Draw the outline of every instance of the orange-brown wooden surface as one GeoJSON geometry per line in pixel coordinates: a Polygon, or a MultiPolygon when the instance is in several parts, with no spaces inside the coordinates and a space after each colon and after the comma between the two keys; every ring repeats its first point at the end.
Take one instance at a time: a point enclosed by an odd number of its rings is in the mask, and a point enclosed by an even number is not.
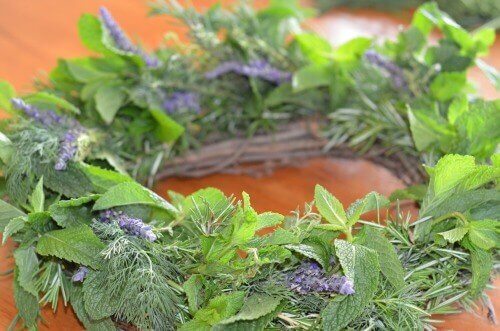
{"type": "MultiPolygon", "coordinates": [[[[182,28],[173,25],[162,17],[146,18],[146,1],[136,0],[70,0],[0,0],[0,78],[10,81],[18,91],[26,92],[32,90],[31,82],[34,76],[41,77],[54,66],[58,57],[76,57],[90,54],[81,45],[77,37],[76,22],[81,14],[87,12],[96,13],[99,5],[106,5],[131,36],[140,38],[145,46],[153,47],[161,42],[166,31],[184,32],[182,28]]],[[[243,190],[251,195],[253,204],[258,211],[271,210],[286,213],[312,200],[314,185],[318,183],[324,185],[345,204],[349,204],[359,197],[373,190],[387,195],[394,189],[402,187],[402,183],[386,170],[365,161],[315,159],[302,163],[300,167],[279,169],[271,176],[256,179],[247,176],[215,175],[199,179],[170,179],[158,184],[155,190],[163,196],[167,189],[187,194],[197,189],[208,186],[218,187],[228,194],[239,196],[243,190]]],[[[401,24],[407,24],[409,15],[393,15],[364,10],[351,11],[337,9],[307,24],[336,44],[358,35],[378,35],[382,38],[395,36],[401,24]]],[[[439,330],[497,330],[485,320],[484,314],[474,315],[466,313],[447,317],[439,330]]],[[[81,326],[71,310],[60,307],[55,315],[48,307],[43,314],[46,322],[41,330],[82,330],[81,326]]],[[[0,330],[5,330],[16,312],[12,293],[12,276],[0,276],[0,330]]],[[[0,249],[0,272],[13,267],[11,255],[13,246],[10,241],[0,249]]],[[[480,73],[474,70],[471,75],[478,83],[479,90],[489,98],[499,97],[480,73]]],[[[500,45],[498,41],[492,52],[487,58],[487,62],[497,67],[500,65],[500,45]]],[[[500,312],[500,295],[495,290],[491,295],[497,312],[500,312]]],[[[191,0],[198,7],[205,7],[215,2],[211,0],[201,1],[191,0]]]]}

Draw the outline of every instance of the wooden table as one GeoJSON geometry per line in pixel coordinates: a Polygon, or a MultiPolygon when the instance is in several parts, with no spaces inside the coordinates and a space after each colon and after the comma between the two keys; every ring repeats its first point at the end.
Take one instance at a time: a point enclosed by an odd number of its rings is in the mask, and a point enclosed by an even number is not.
{"type": "MultiPolygon", "coordinates": [[[[52,69],[58,57],[77,57],[89,54],[78,40],[76,25],[79,16],[84,12],[96,13],[100,3],[105,4],[131,36],[139,37],[146,46],[151,47],[160,43],[166,31],[186,32],[182,28],[168,24],[163,17],[146,18],[146,1],[132,0],[112,0],[104,1],[74,0],[70,1],[58,0],[20,0],[14,1],[0,0],[0,78],[10,81],[20,92],[32,91],[32,79],[36,74],[43,79],[43,72],[52,69]]],[[[172,179],[161,182],[154,189],[164,196],[167,189],[186,194],[203,187],[210,186],[218,187],[228,194],[239,196],[243,190],[251,195],[253,204],[258,211],[272,210],[283,213],[287,213],[313,199],[313,190],[316,183],[324,185],[345,204],[349,204],[361,196],[373,190],[389,195],[394,189],[404,187],[401,182],[384,169],[365,161],[333,159],[313,159],[299,167],[278,169],[273,175],[261,178],[230,175],[214,175],[199,179],[172,179]]],[[[360,35],[378,35],[382,37],[394,37],[400,26],[409,22],[409,13],[396,16],[365,10],[335,10],[307,24],[335,44],[360,35]]],[[[484,315],[462,314],[445,317],[439,330],[498,330],[488,323],[484,315]]],[[[42,314],[47,324],[42,325],[41,330],[83,330],[71,309],[60,306],[55,314],[47,307],[42,314]]],[[[0,329],[5,330],[16,313],[12,292],[12,276],[0,277],[0,329]]],[[[495,91],[478,71],[473,70],[470,75],[477,81],[480,91],[489,98],[499,97],[495,91]]],[[[10,241],[0,249],[0,272],[13,266],[11,254],[14,245],[10,241]]],[[[500,43],[498,42],[486,61],[498,67],[500,64],[500,43]]],[[[490,293],[497,311],[500,312],[500,296],[498,290],[490,293]]],[[[205,7],[216,1],[194,1],[196,6],[205,7]]],[[[257,1],[258,6],[265,1],[257,1]]]]}

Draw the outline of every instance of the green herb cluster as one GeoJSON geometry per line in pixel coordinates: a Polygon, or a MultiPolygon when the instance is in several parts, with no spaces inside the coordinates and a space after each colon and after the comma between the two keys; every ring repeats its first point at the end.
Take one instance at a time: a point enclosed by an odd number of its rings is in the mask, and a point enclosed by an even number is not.
{"type": "Polygon", "coordinates": [[[335,49],[316,34],[302,31],[298,22],[312,13],[290,1],[276,0],[259,12],[242,5],[230,12],[216,5],[203,14],[174,2],[155,4],[152,12],[170,15],[188,25],[192,43],[163,47],[154,53],[160,65],[149,67],[137,53],[118,50],[100,18],[85,14],[78,24],[83,43],[100,56],[60,61],[39,91],[22,98],[40,111],[24,115],[10,103],[16,92],[6,83],[0,82],[0,106],[16,115],[4,123],[0,141],[0,163],[5,180],[3,190],[9,201],[0,200],[0,228],[4,242],[9,238],[15,241],[14,291],[18,314],[13,324],[21,321],[26,328],[37,329],[42,305],[70,304],[85,327],[90,330],[114,330],[118,322],[143,329],[165,330],[364,329],[433,329],[431,314],[447,314],[475,307],[474,299],[483,298],[494,268],[499,241],[500,175],[498,101],[479,100],[465,74],[476,63],[498,84],[498,74],[479,60],[495,39],[491,29],[468,33],[430,2],[417,9],[411,27],[395,39],[378,46],[368,38],[357,38],[335,49]],[[215,188],[202,189],[186,197],[170,191],[167,201],[134,180],[153,176],[164,161],[211,141],[278,129],[282,124],[316,116],[323,121],[323,134],[330,139],[329,148],[346,144],[365,152],[375,145],[421,157],[428,175],[428,183],[396,192],[390,200],[411,199],[421,204],[417,222],[399,211],[384,213],[391,201],[373,191],[347,208],[323,187],[317,185],[313,203],[288,216],[272,212],[259,213],[252,208],[249,196],[228,197],[215,188]],[[307,265],[321,269],[322,277],[342,276],[352,282],[355,294],[345,295],[325,290],[300,292],[290,275],[307,265]],[[74,142],[77,151],[63,171],[53,167],[64,141],[64,129],[38,121],[45,109],[77,120],[87,129],[74,142]],[[201,111],[184,107],[172,113],[162,109],[163,103],[175,93],[197,93],[201,111]],[[264,60],[268,69],[291,73],[291,80],[276,84],[257,76],[249,64],[264,60]],[[247,67],[211,79],[206,73],[227,62],[247,67]],[[427,37],[434,28],[440,29],[444,36],[436,45],[427,44],[427,37]],[[376,210],[379,223],[364,222],[364,214],[376,210]],[[108,212],[122,217],[116,221],[102,216],[108,212]]]}

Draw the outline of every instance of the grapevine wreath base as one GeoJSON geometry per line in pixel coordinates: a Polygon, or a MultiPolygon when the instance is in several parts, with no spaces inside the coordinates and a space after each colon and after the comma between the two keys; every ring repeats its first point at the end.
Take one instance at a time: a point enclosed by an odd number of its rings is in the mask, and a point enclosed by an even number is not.
{"type": "Polygon", "coordinates": [[[300,22],[313,12],[289,0],[271,0],[269,6],[257,11],[243,4],[230,11],[216,5],[202,14],[174,1],[153,3],[153,14],[165,14],[188,25],[190,43],[186,44],[169,34],[166,45],[150,53],[131,41],[104,7],[97,16],[83,15],[78,24],[80,38],[96,56],[61,60],[45,82],[37,82],[37,91],[20,97],[7,82],[0,82],[0,107],[14,115],[1,123],[0,162],[3,178],[0,223],[3,241],[14,240],[14,299],[19,312],[11,325],[37,329],[44,305],[70,305],[86,330],[271,330],[294,329],[319,330],[434,330],[436,323],[432,316],[486,307],[490,321],[495,324],[495,313],[485,291],[492,286],[499,245],[500,179],[500,102],[480,99],[466,75],[469,68],[477,66],[498,86],[499,74],[480,59],[494,42],[495,32],[487,28],[468,33],[430,1],[416,9],[411,25],[394,40],[381,43],[361,36],[335,48],[315,33],[302,29],[300,22]],[[272,211],[259,213],[252,208],[250,195],[228,196],[216,188],[205,188],[186,196],[170,191],[165,199],[147,188],[157,179],[174,176],[197,177],[219,172],[261,174],[285,164],[295,165],[312,156],[363,157],[385,166],[410,186],[387,197],[373,191],[347,207],[320,185],[315,186],[313,201],[287,216],[272,211]],[[419,205],[418,215],[405,214],[400,207],[403,199],[419,205]],[[429,43],[429,34],[437,28],[443,36],[435,43],[429,43]],[[377,222],[364,222],[367,212],[376,212],[377,222]]]}

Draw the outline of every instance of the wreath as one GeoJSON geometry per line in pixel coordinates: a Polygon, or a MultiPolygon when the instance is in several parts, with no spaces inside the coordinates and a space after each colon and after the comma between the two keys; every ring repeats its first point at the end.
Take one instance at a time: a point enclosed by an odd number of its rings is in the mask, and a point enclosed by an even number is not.
{"type": "Polygon", "coordinates": [[[80,38],[96,56],[61,60],[33,94],[18,96],[8,83],[0,81],[0,107],[13,114],[2,126],[0,156],[6,200],[0,200],[0,226],[4,243],[9,238],[15,241],[14,294],[18,312],[15,322],[33,330],[38,325],[41,306],[69,304],[88,330],[141,329],[147,330],[382,329],[434,329],[430,314],[445,314],[473,308],[475,299],[482,298],[493,321],[494,313],[485,291],[493,274],[499,242],[500,158],[495,152],[500,140],[499,100],[487,101],[477,96],[465,73],[476,65],[498,86],[498,72],[479,59],[496,39],[492,28],[468,33],[430,1],[416,10],[411,25],[393,40],[381,42],[361,36],[335,48],[323,38],[301,27],[300,22],[314,13],[292,1],[275,0],[259,11],[242,4],[230,10],[215,6],[202,13],[173,1],[153,4],[152,14],[164,14],[187,25],[191,42],[183,43],[174,34],[167,34],[164,45],[151,53],[131,41],[104,7],[97,16],[83,15],[78,24],[80,38]],[[229,197],[216,188],[206,188],[185,196],[170,191],[166,200],[147,188],[157,179],[175,175],[200,176],[216,172],[258,172],[303,158],[325,154],[368,158],[387,167],[410,185],[387,198],[373,191],[346,208],[319,184],[315,189],[314,202],[287,217],[274,212],[256,213],[248,195],[229,197]],[[413,200],[420,206],[416,221],[396,208],[401,200],[413,200]],[[363,222],[363,215],[373,210],[381,214],[379,223],[363,222]],[[429,43],[430,33],[437,28],[442,35],[436,43],[429,43]]]}

